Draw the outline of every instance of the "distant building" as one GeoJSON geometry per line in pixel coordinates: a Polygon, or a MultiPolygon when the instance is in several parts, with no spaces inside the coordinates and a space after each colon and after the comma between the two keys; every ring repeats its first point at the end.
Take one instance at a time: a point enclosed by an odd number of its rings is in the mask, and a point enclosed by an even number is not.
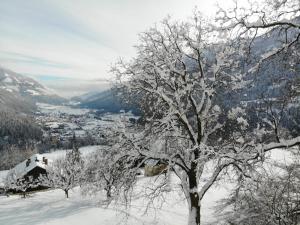
{"type": "Polygon", "coordinates": [[[167,171],[168,165],[166,163],[162,162],[159,160],[150,159],[145,162],[144,173],[145,176],[155,176],[163,173],[167,171]]]}
{"type": "MultiPolygon", "coordinates": [[[[35,180],[39,178],[40,175],[47,174],[47,167],[52,164],[52,160],[47,159],[45,156],[38,154],[34,154],[29,158],[20,163],[10,170],[9,173],[14,173],[17,179],[25,178],[28,177],[32,177],[34,182],[35,180]]],[[[42,189],[47,188],[42,186],[37,186],[34,190],[42,189]]]]}

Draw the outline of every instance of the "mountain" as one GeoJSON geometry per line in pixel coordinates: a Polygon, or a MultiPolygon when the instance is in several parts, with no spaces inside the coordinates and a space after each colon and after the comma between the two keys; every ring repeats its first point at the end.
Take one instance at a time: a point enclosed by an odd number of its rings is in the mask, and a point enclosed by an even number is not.
{"type": "MultiPolygon", "coordinates": [[[[292,61],[286,57],[288,57],[290,53],[284,51],[260,64],[260,69],[255,72],[251,72],[252,68],[256,68],[256,64],[262,56],[266,57],[271,51],[280,47],[285,40],[292,41],[299,33],[294,31],[287,31],[286,35],[280,28],[276,28],[260,36],[257,36],[252,42],[251,57],[253,57],[251,62],[242,61],[244,68],[244,72],[249,72],[246,78],[249,82],[249,85],[241,91],[232,91],[229,96],[225,94],[220,101],[224,102],[224,107],[228,106],[230,108],[242,102],[246,104],[255,104],[263,98],[274,100],[281,97],[286,94],[290,84],[292,83],[295,90],[300,95],[299,89],[300,85],[299,70],[300,72],[300,61],[295,56],[291,56],[297,61],[292,61]]],[[[135,112],[138,110],[134,107],[130,107],[120,101],[117,96],[115,96],[111,90],[98,93],[92,92],[72,99],[80,102],[79,106],[87,108],[100,109],[104,111],[117,112],[122,109],[130,109],[135,112]]],[[[218,43],[214,48],[210,49],[205,53],[212,62],[213,63],[214,58],[220,49],[218,43]]],[[[187,58],[188,69],[192,72],[198,70],[198,61],[187,58]]],[[[298,43],[294,48],[296,52],[299,52],[300,45],[298,43]]],[[[294,19],[300,22],[300,17],[294,19]]],[[[243,60],[238,58],[234,60],[240,61],[243,60]]]]}
{"type": "Polygon", "coordinates": [[[0,67],[0,109],[13,109],[14,111],[27,112],[33,111],[35,108],[35,103],[37,102],[59,104],[65,102],[66,100],[49,90],[39,83],[33,79],[23,75],[19,74],[7,69],[0,67]]]}
{"type": "Polygon", "coordinates": [[[119,110],[131,111],[136,114],[138,114],[138,109],[132,106],[129,106],[124,103],[121,102],[120,98],[117,97],[114,93],[112,89],[111,89],[101,92],[93,92],[87,93],[83,95],[75,97],[72,98],[73,101],[79,102],[78,106],[84,108],[98,109],[99,110],[104,112],[108,112],[117,113],[121,111],[119,110]]]}
{"type": "Polygon", "coordinates": [[[79,96],[76,96],[72,98],[72,100],[82,102],[91,101],[96,99],[100,96],[104,94],[102,93],[105,91],[92,91],[87,93],[86,93],[79,96]]]}
{"type": "Polygon", "coordinates": [[[25,98],[21,96],[17,93],[12,94],[12,93],[6,90],[0,88],[0,112],[3,111],[11,110],[16,112],[29,113],[34,112],[36,109],[34,102],[29,99],[25,98]]]}

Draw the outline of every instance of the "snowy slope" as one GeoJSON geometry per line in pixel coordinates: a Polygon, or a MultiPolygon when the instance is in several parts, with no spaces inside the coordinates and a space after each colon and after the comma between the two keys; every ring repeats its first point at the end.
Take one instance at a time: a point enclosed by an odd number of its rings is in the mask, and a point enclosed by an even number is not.
{"type": "Polygon", "coordinates": [[[102,112],[107,112],[118,113],[120,110],[131,111],[135,114],[139,114],[138,110],[136,107],[128,105],[124,103],[122,103],[122,101],[120,97],[116,96],[113,89],[109,89],[101,92],[92,92],[79,96],[72,98],[72,100],[78,102],[78,106],[85,108],[96,109],[104,111],[102,112]]]}
{"type": "MultiPolygon", "coordinates": [[[[72,198],[66,200],[62,191],[54,190],[38,193],[34,197],[26,199],[20,199],[20,197],[14,196],[8,198],[6,197],[0,197],[0,225],[21,225],[25,224],[36,225],[81,225],[85,224],[92,225],[115,225],[119,222],[125,220],[124,215],[118,213],[112,208],[105,208],[105,206],[101,206],[95,198],[89,197],[81,197],[78,189],[70,193],[72,198]]],[[[185,224],[186,220],[186,214],[184,210],[180,213],[180,209],[172,207],[170,210],[161,210],[166,215],[159,220],[159,224],[174,225],[185,224]],[[162,221],[167,220],[166,223],[162,221]]],[[[136,207],[128,215],[128,224],[134,225],[151,224],[146,221],[153,222],[153,213],[144,216],[136,214],[142,212],[136,207]]]]}
{"type": "MultiPolygon", "coordinates": [[[[10,98],[18,99],[22,98],[22,101],[34,102],[59,103],[64,102],[64,99],[58,96],[52,91],[48,89],[36,81],[28,77],[0,67],[0,93],[4,93],[11,96],[10,98]]],[[[11,102],[4,102],[3,106],[8,106],[11,102]]],[[[6,99],[2,99],[3,102],[6,99]]]]}
{"type": "MultiPolygon", "coordinates": [[[[44,156],[49,159],[54,161],[55,160],[60,158],[65,157],[67,151],[70,151],[68,150],[60,150],[49,153],[45,153],[41,155],[44,156]]],[[[79,148],[80,151],[83,157],[87,156],[87,155],[96,151],[98,151],[105,147],[106,146],[98,146],[94,145],[96,146],[87,146],[79,148]]]]}
{"type": "MultiPolygon", "coordinates": [[[[93,225],[116,225],[127,219],[128,224],[133,225],[148,225],[152,224],[167,225],[179,225],[187,223],[187,207],[186,202],[178,191],[180,188],[176,177],[172,175],[171,184],[173,191],[165,194],[166,203],[161,206],[161,201],[156,201],[154,207],[152,204],[148,213],[144,214],[147,202],[145,198],[145,187],[150,187],[154,184],[157,177],[147,178],[141,176],[136,187],[131,209],[128,212],[122,205],[114,204],[107,208],[103,201],[105,201],[105,193],[100,193],[96,196],[87,196],[82,194],[79,187],[70,192],[70,199],[66,200],[63,191],[59,190],[51,190],[35,193],[29,198],[23,199],[18,196],[11,196],[8,198],[5,196],[0,196],[0,225],[21,225],[25,224],[38,225],[80,225],[84,224],[93,225]]],[[[227,193],[226,187],[222,186],[222,188],[216,187],[209,192],[203,204],[203,221],[209,221],[212,219],[212,208],[215,202],[227,193]]],[[[65,156],[67,149],[50,153],[43,154],[46,158],[54,160],[65,156]]],[[[101,150],[104,146],[88,146],[79,149],[84,157],[92,152],[101,150]]],[[[0,171],[0,177],[4,178],[8,171],[0,171]]]]}
{"type": "MultiPolygon", "coordinates": [[[[179,190],[178,179],[173,175],[170,180],[172,191],[166,192],[161,200],[165,201],[165,204],[161,205],[161,201],[157,200],[150,207],[148,213],[144,214],[147,203],[147,199],[145,199],[145,187],[151,187],[156,181],[157,177],[147,178],[141,176],[135,188],[132,202],[132,206],[130,210],[125,210],[124,206],[117,204],[113,204],[108,207],[103,203],[105,199],[105,193],[100,193],[96,196],[83,195],[78,187],[70,192],[70,199],[65,199],[63,190],[51,190],[35,193],[27,199],[23,199],[18,196],[11,196],[8,198],[5,196],[0,196],[0,225],[23,225],[27,224],[34,225],[116,225],[127,220],[127,224],[132,225],[178,225],[187,224],[187,206],[183,196],[176,190],[179,190]]],[[[233,185],[226,181],[217,186],[213,186],[207,193],[204,198],[202,204],[201,212],[203,224],[207,224],[216,220],[213,214],[213,208],[220,199],[227,196],[233,185]]],[[[290,156],[281,150],[276,150],[271,156],[270,161],[274,160],[284,162],[289,162],[290,156]]],[[[51,159],[55,159],[64,156],[66,151],[58,151],[44,155],[51,159]]],[[[83,148],[80,149],[83,155],[102,148],[96,146],[83,148]]],[[[8,172],[0,172],[0,177],[8,172]]]]}
{"type": "MultiPolygon", "coordinates": [[[[116,225],[128,219],[127,224],[134,225],[148,225],[152,224],[167,225],[181,225],[187,223],[187,206],[183,197],[176,192],[172,192],[166,193],[165,198],[166,202],[160,209],[160,201],[155,202],[155,209],[152,204],[147,214],[144,214],[146,206],[146,201],[143,191],[146,185],[148,188],[153,183],[155,178],[145,178],[141,177],[136,190],[136,194],[133,200],[131,209],[126,211],[121,205],[112,205],[107,208],[103,202],[105,194],[101,193],[97,196],[82,196],[79,188],[70,192],[70,199],[65,199],[63,191],[59,190],[52,190],[36,193],[31,197],[26,199],[22,199],[18,196],[0,197],[0,225],[21,225],[25,224],[38,225],[80,225],[84,224],[93,225],[116,225]]],[[[203,221],[211,221],[211,208],[215,199],[223,195],[224,189],[213,189],[209,195],[210,197],[205,199],[203,205],[203,221]]],[[[172,184],[175,190],[179,188],[174,177],[172,184]]]]}

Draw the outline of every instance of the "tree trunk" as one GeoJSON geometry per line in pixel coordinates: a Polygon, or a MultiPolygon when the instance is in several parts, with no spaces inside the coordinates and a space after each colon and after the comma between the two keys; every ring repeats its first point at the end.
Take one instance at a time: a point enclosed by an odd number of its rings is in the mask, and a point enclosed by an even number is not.
{"type": "Polygon", "coordinates": [[[200,225],[201,214],[200,213],[201,205],[200,207],[199,197],[198,193],[190,193],[190,203],[189,216],[188,225],[200,225]]]}
{"type": "Polygon", "coordinates": [[[66,198],[69,198],[68,191],[69,190],[64,190],[66,198]]]}
{"type": "Polygon", "coordinates": [[[193,169],[189,174],[189,181],[190,193],[189,198],[190,196],[189,203],[189,216],[188,225],[200,225],[200,221],[201,217],[200,211],[201,207],[200,202],[198,191],[198,187],[196,174],[193,169]]]}
{"type": "Polygon", "coordinates": [[[108,187],[104,190],[106,190],[106,194],[108,200],[109,199],[111,198],[111,187],[108,187]]]}

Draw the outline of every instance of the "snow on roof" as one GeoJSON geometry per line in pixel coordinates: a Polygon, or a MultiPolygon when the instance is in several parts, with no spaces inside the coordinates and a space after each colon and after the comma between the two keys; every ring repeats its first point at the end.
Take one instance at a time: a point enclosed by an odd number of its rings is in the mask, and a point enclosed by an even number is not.
{"type": "Polygon", "coordinates": [[[159,160],[151,159],[149,159],[145,161],[145,164],[149,166],[154,166],[158,164],[159,162],[159,160]]]}
{"type": "MultiPolygon", "coordinates": [[[[15,166],[14,168],[9,171],[9,173],[15,173],[16,177],[18,178],[22,177],[35,168],[38,167],[45,169],[48,167],[43,159],[46,159],[46,157],[42,155],[38,154],[34,154],[34,155],[15,166]]],[[[52,161],[48,159],[48,166],[52,161]]]]}
{"type": "Polygon", "coordinates": [[[86,136],[86,131],[84,130],[75,130],[74,132],[77,138],[78,137],[82,137],[86,136]]]}
{"type": "Polygon", "coordinates": [[[59,125],[62,125],[62,123],[54,122],[49,122],[44,125],[48,126],[48,127],[53,129],[57,129],[61,126],[59,125]]]}

